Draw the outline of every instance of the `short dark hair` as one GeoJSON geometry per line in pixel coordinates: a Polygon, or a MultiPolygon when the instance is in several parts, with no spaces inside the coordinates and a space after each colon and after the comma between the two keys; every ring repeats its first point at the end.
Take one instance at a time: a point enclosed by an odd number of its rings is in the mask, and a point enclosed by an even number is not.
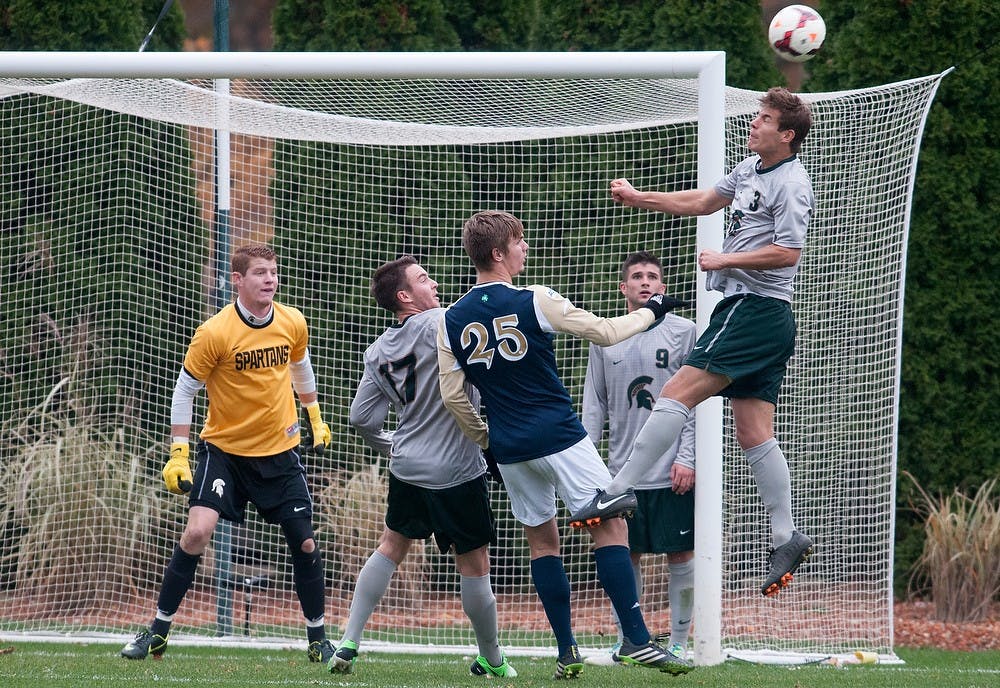
{"type": "Polygon", "coordinates": [[[231,271],[245,276],[250,264],[251,260],[255,258],[261,258],[267,260],[277,260],[276,252],[269,246],[264,244],[249,244],[238,247],[234,252],[231,259],[231,271]]]}
{"type": "Polygon", "coordinates": [[[637,251],[627,255],[622,264],[621,271],[621,282],[627,281],[628,269],[634,265],[645,263],[654,265],[659,269],[662,279],[662,264],[656,255],[648,251],[637,251]]]}
{"type": "Polygon", "coordinates": [[[478,270],[488,270],[492,268],[492,249],[505,249],[510,241],[522,239],[524,232],[524,227],[520,220],[511,214],[502,211],[491,210],[478,212],[463,223],[462,246],[478,270]]]}
{"type": "Polygon", "coordinates": [[[371,279],[371,292],[377,304],[393,313],[398,312],[402,307],[397,297],[397,293],[409,287],[406,275],[407,268],[418,263],[417,259],[411,255],[404,255],[394,260],[385,263],[376,269],[371,279]]]}
{"type": "Polygon", "coordinates": [[[793,153],[798,153],[805,138],[810,130],[812,121],[810,108],[801,98],[782,87],[772,87],[759,99],[762,106],[772,108],[779,111],[778,125],[779,131],[794,130],[794,137],[790,145],[793,153]]]}

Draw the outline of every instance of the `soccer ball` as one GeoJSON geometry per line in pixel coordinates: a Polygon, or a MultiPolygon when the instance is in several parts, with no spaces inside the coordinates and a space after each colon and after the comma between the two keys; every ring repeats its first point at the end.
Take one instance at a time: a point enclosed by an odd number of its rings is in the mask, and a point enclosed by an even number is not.
{"type": "Polygon", "coordinates": [[[771,47],[781,58],[794,62],[803,62],[812,58],[822,46],[826,32],[825,22],[816,10],[804,5],[790,5],[780,10],[771,21],[768,31],[768,36],[771,47]]]}

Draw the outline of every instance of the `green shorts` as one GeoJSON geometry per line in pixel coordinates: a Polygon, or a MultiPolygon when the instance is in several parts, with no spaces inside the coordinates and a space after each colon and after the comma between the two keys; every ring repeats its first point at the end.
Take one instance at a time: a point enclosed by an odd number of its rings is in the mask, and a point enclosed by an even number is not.
{"type": "Polygon", "coordinates": [[[732,398],[758,398],[776,405],[788,362],[794,351],[796,327],[790,304],[782,300],[753,294],[728,296],[718,304],[712,315],[709,325],[684,363],[710,372],[727,376],[732,382],[719,395],[732,398]]]}
{"type": "Polygon", "coordinates": [[[495,518],[491,507],[488,486],[484,475],[452,487],[439,489],[424,488],[402,481],[390,472],[385,521],[387,527],[409,539],[425,539],[433,535],[439,550],[446,554],[453,545],[457,554],[463,554],[496,542],[495,518]]]}
{"type": "Polygon", "coordinates": [[[647,490],[635,490],[638,506],[628,523],[630,552],[638,554],[685,552],[694,550],[694,490],[690,490],[681,496],[669,488],[647,490]]]}

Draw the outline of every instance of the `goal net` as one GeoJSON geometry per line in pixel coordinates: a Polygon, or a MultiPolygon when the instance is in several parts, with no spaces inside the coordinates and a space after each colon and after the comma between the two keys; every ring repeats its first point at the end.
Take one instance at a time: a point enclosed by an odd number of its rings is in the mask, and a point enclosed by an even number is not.
{"type": "MultiPolygon", "coordinates": [[[[447,305],[469,288],[474,276],[460,245],[460,224],[477,209],[504,209],[523,219],[531,252],[521,284],[544,283],[599,315],[622,313],[617,271],[626,252],[646,248],[662,256],[668,293],[697,300],[696,221],[613,205],[607,182],[626,175],[640,188],[688,189],[698,185],[698,79],[669,76],[509,78],[495,75],[452,78],[234,79],[222,93],[208,80],[172,78],[43,78],[10,76],[0,79],[0,258],[3,270],[0,426],[0,635],[123,639],[150,623],[165,564],[184,525],[185,503],[162,487],[171,393],[187,343],[197,325],[229,297],[217,278],[215,254],[249,241],[269,242],[277,248],[282,282],[277,300],[301,308],[311,325],[311,356],[334,442],[324,457],[307,456],[317,535],[326,560],[328,635],[336,641],[345,622],[356,576],[382,531],[387,467],[347,425],[347,411],[362,369],[361,353],[392,321],[367,292],[372,271],[382,262],[410,252],[431,272],[447,305]],[[216,197],[214,179],[221,160],[228,170],[229,193],[216,197]],[[226,129],[229,147],[217,157],[214,129],[226,129]]],[[[768,520],[725,416],[721,646],[735,652],[821,654],[865,649],[892,658],[892,552],[901,312],[907,230],[917,150],[939,75],[857,91],[809,95],[816,123],[800,154],[814,181],[817,204],[794,296],[799,335],[776,422],[790,464],[796,521],[817,543],[816,553],[776,600],[759,595],[768,553],[768,520]]],[[[284,538],[250,509],[246,522],[218,532],[175,619],[171,641],[305,644],[284,538]]],[[[473,649],[474,637],[461,608],[453,563],[430,543],[417,543],[366,628],[366,648],[473,649]]],[[[501,488],[492,487],[500,541],[491,549],[503,644],[512,651],[554,652],[553,640],[530,579],[527,547],[501,488]]],[[[588,538],[564,528],[564,559],[573,587],[574,629],[583,648],[601,652],[615,640],[611,611],[595,576],[588,538]]],[[[725,91],[725,169],[740,161],[760,94],[731,88],[725,91]]],[[[666,561],[646,556],[642,604],[651,631],[669,631],[666,561]]],[[[579,404],[586,365],[586,343],[564,337],[555,339],[562,377],[579,404]]],[[[204,417],[204,395],[199,395],[195,425],[204,417]]]]}

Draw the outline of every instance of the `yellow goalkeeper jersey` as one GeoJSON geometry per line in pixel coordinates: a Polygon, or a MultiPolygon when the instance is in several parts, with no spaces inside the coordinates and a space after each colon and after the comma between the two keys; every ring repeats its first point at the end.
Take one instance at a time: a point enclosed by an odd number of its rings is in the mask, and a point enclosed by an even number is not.
{"type": "Polygon", "coordinates": [[[308,342],[308,332],[305,318],[299,310],[273,303],[273,318],[265,325],[255,325],[246,321],[234,304],[230,304],[202,324],[195,332],[184,360],[184,367],[188,374],[205,384],[209,402],[205,425],[199,436],[228,453],[247,457],[275,455],[299,444],[299,419],[292,386],[289,364],[304,358],[308,342]]]}

